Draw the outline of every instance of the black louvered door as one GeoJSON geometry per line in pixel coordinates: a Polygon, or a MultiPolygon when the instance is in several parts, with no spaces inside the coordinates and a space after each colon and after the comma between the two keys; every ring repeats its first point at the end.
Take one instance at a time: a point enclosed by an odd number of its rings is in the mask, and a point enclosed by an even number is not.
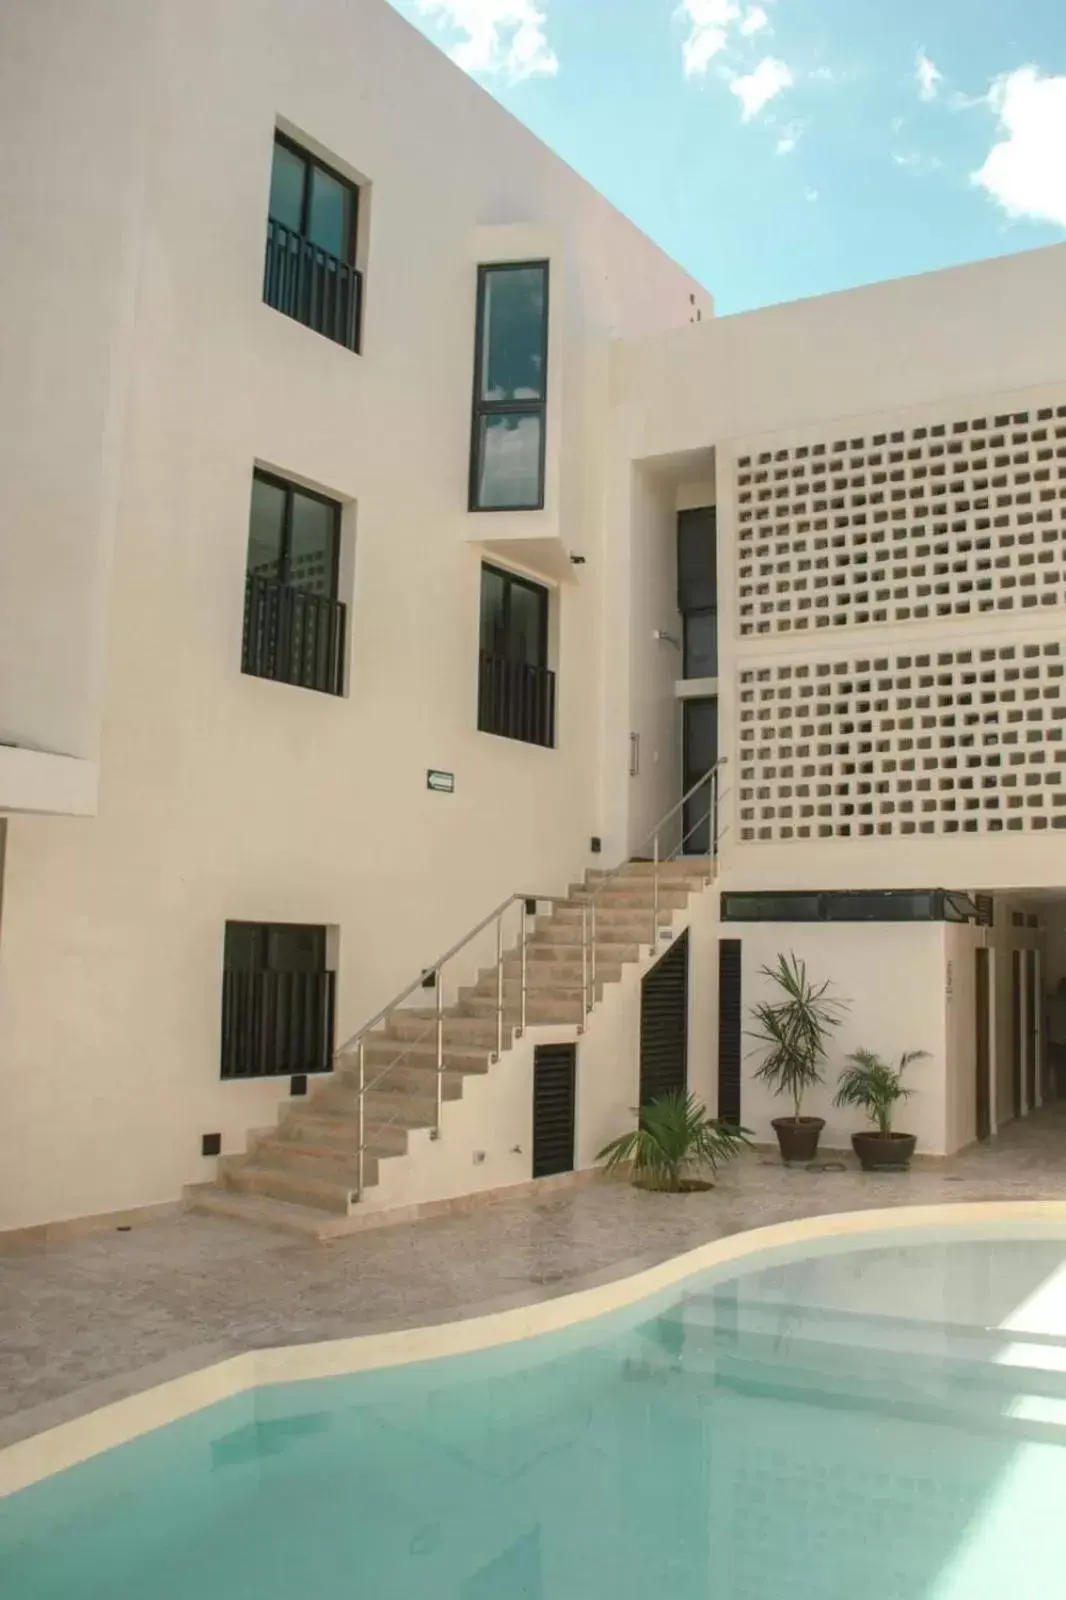
{"type": "Polygon", "coordinates": [[[642,985],[640,1065],[640,1101],[643,1106],[670,1093],[687,1090],[688,980],[689,941],[687,932],[679,937],[664,956],[644,977],[642,985]]]}
{"type": "Polygon", "coordinates": [[[741,995],[741,940],[725,939],[719,941],[719,1033],[718,1056],[718,1118],[739,1124],[741,1117],[741,1066],[742,1044],[741,995]]]}
{"type": "Polygon", "coordinates": [[[533,1178],[574,1171],[576,1064],[576,1044],[535,1046],[534,1059],[533,1112],[533,1178]]]}

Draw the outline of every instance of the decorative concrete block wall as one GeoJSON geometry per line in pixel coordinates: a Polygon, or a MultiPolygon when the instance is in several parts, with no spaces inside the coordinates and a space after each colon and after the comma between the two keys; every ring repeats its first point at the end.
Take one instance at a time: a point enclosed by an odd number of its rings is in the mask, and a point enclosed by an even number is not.
{"type": "Polygon", "coordinates": [[[1063,605],[1063,543],[1066,538],[1066,404],[1005,414],[985,415],[755,451],[737,456],[735,474],[737,541],[737,628],[740,637],[1042,610],[1063,605]]]}
{"type": "Polygon", "coordinates": [[[958,644],[949,649],[899,649],[831,658],[780,659],[741,667],[737,675],[738,823],[742,842],[1019,832],[1066,828],[1066,644],[1057,637],[958,644]]]}

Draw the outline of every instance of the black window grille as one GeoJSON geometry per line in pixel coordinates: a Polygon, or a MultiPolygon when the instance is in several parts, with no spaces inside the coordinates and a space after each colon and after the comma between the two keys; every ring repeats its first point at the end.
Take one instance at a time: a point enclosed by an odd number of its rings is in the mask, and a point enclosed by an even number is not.
{"type": "Polygon", "coordinates": [[[555,675],[547,666],[548,640],[548,592],[544,587],[487,564],[482,567],[478,720],[478,730],[549,748],[555,743],[555,675]]]}
{"type": "Polygon", "coordinates": [[[362,275],[355,264],[359,205],[358,187],[279,133],[275,135],[267,232],[263,295],[266,304],[356,353],[360,350],[363,288],[362,275]]]}
{"type": "Polygon", "coordinates": [[[242,668],[244,673],[336,695],[343,694],[346,607],[337,597],[341,507],[337,502],[258,470],[253,477],[245,599],[242,668]]]}
{"type": "Polygon", "coordinates": [[[721,903],[722,920],[728,922],[927,922],[932,921],[969,922],[977,919],[979,909],[967,894],[943,890],[864,891],[812,892],[798,891],[735,893],[723,893],[721,903]]]}
{"type": "Polygon", "coordinates": [[[469,494],[470,511],[539,510],[544,508],[548,339],[548,262],[543,261],[484,266],[478,268],[473,416],[469,494]]]}
{"type": "Polygon", "coordinates": [[[334,1035],[335,973],[327,969],[326,928],[306,925],[227,922],[225,934],[221,1039],[221,1075],[222,1079],[270,1077],[331,1071],[334,1035]]]}

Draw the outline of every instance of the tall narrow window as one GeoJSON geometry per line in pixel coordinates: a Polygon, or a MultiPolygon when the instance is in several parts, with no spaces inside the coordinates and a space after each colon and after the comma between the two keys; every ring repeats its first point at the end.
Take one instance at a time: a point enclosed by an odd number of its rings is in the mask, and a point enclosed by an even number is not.
{"type": "Polygon", "coordinates": [[[346,609],[337,597],[340,518],[339,503],[259,470],[253,477],[246,584],[242,669],[245,673],[337,695],[342,694],[346,609]]]}
{"type": "Polygon", "coordinates": [[[478,280],[474,402],[469,504],[471,510],[534,510],[544,505],[549,267],[547,262],[480,266],[478,280]]]}
{"type": "Polygon", "coordinates": [[[538,584],[488,565],[482,566],[478,730],[533,744],[551,747],[554,743],[555,701],[555,674],[548,669],[548,591],[538,584]]]}
{"type": "Polygon", "coordinates": [[[360,350],[362,277],[355,265],[359,188],[280,134],[275,135],[270,193],[263,297],[267,304],[353,351],[360,350]]]}
{"type": "Polygon", "coordinates": [[[326,929],[320,926],[227,922],[225,934],[222,1008],[221,1077],[246,1078],[326,1072],[332,1068],[335,972],[328,970],[326,929]]]}
{"type": "Polygon", "coordinates": [[[716,536],[716,510],[711,507],[680,512],[677,521],[677,571],[678,607],[683,619],[683,670],[685,679],[716,678],[718,674],[717,561],[716,536]]]}

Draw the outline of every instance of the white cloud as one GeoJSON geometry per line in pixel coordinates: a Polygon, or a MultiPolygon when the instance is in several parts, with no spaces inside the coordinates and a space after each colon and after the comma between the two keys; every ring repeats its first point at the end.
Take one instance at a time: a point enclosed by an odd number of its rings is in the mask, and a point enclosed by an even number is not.
{"type": "Polygon", "coordinates": [[[917,175],[926,175],[942,169],[944,165],[943,160],[939,157],[915,150],[893,152],[892,157],[894,164],[917,175]]]}
{"type": "Polygon", "coordinates": [[[1066,76],[1044,76],[1033,66],[1025,66],[994,81],[987,102],[998,116],[1000,136],[972,180],[1014,217],[1066,225],[1066,76]]]}
{"type": "Polygon", "coordinates": [[[804,131],[804,124],[799,121],[792,121],[785,125],[776,142],[775,149],[776,153],[780,155],[789,154],[796,148],[804,131]]]}
{"type": "Polygon", "coordinates": [[[741,101],[743,120],[747,121],[755,116],[777,95],[792,85],[794,80],[792,71],[786,64],[772,57],[764,57],[752,72],[743,76],[734,77],[730,83],[731,92],[741,101]]]}
{"type": "Polygon", "coordinates": [[[682,48],[683,69],[686,77],[705,75],[711,61],[728,47],[735,37],[749,37],[769,27],[769,18],[764,8],[759,4],[747,5],[741,0],[681,0],[680,12],[690,28],[682,48]]]}
{"type": "Polygon", "coordinates": [[[538,0],[415,0],[418,13],[441,24],[445,29],[461,36],[448,52],[455,63],[470,73],[495,74],[517,81],[536,75],[554,75],[558,70],[558,60],[548,41],[546,29],[546,14],[538,0]]]}
{"type": "Polygon", "coordinates": [[[915,66],[915,76],[918,86],[919,98],[930,103],[936,98],[943,75],[933,61],[920,49],[917,54],[915,66]]]}

